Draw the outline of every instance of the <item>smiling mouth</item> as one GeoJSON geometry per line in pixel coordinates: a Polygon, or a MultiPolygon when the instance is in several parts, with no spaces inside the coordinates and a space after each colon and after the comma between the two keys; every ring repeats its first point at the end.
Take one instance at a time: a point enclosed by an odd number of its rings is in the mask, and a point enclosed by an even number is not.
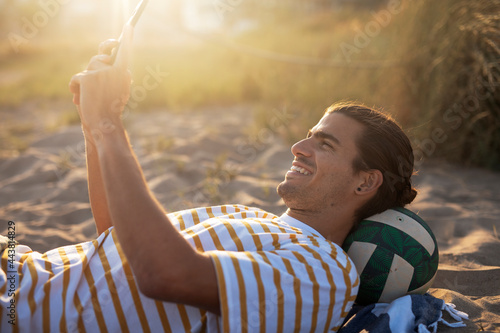
{"type": "Polygon", "coordinates": [[[297,166],[293,166],[289,169],[292,171],[297,172],[304,175],[311,175],[311,173],[305,169],[297,166]]]}

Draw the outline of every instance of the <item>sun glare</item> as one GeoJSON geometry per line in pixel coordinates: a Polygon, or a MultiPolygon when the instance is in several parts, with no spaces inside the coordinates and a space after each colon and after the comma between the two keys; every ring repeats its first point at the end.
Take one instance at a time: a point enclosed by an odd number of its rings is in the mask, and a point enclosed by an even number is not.
{"type": "Polygon", "coordinates": [[[111,12],[113,17],[111,25],[117,29],[122,26],[124,22],[126,22],[128,16],[131,11],[130,10],[130,1],[132,0],[114,0],[112,3],[112,8],[111,12]]]}
{"type": "Polygon", "coordinates": [[[75,32],[79,35],[83,35],[86,39],[93,39],[92,36],[100,39],[105,38],[118,38],[124,24],[132,13],[139,0],[109,0],[105,1],[99,0],[86,0],[88,1],[69,2],[61,6],[57,17],[54,16],[54,22],[49,22],[51,26],[55,26],[60,33],[66,33],[69,31],[75,32]]]}

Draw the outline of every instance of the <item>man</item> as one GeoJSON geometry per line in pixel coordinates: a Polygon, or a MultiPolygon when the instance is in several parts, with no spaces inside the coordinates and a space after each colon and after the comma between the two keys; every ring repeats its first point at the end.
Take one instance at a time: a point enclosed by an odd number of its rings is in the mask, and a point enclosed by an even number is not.
{"type": "Polygon", "coordinates": [[[100,237],[94,241],[53,250],[41,255],[19,245],[13,260],[4,252],[0,279],[2,332],[15,329],[8,321],[13,316],[9,306],[15,304],[16,329],[28,331],[195,331],[246,332],[261,331],[278,332],[338,330],[356,297],[359,280],[353,264],[340,247],[349,232],[361,218],[396,205],[404,205],[415,197],[410,182],[413,165],[411,146],[399,127],[380,113],[364,107],[344,105],[331,107],[304,140],[291,147],[295,158],[278,190],[289,210],[281,217],[253,208],[236,205],[202,208],[166,214],[149,190],[120,119],[120,114],[128,98],[130,79],[127,69],[127,48],[130,43],[131,31],[126,31],[124,41],[112,66],[108,54],[116,44],[110,41],[101,45],[100,55],[92,59],[87,70],[73,77],[70,86],[80,115],[87,144],[87,162],[90,202],[100,237]],[[9,272],[14,272],[15,297],[8,295],[9,272]]]}

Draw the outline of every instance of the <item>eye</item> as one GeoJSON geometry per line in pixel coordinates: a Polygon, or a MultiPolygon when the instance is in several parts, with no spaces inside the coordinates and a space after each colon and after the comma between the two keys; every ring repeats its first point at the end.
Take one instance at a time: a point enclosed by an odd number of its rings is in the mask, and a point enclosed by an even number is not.
{"type": "Polygon", "coordinates": [[[333,149],[334,148],[333,145],[332,146],[329,142],[325,141],[322,141],[320,144],[321,146],[329,149],[333,149]]]}

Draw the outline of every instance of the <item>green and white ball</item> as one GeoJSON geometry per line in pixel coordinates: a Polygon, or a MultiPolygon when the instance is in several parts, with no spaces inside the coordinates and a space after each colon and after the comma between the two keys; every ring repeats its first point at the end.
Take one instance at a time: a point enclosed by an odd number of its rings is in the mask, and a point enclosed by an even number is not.
{"type": "Polygon", "coordinates": [[[343,248],[354,262],[360,276],[360,286],[356,302],[363,305],[378,302],[387,303],[399,297],[413,293],[424,294],[431,286],[437,271],[439,260],[438,248],[436,240],[430,228],[419,216],[407,209],[397,207],[373,216],[362,221],[357,229],[348,236],[343,244],[343,248]]]}

